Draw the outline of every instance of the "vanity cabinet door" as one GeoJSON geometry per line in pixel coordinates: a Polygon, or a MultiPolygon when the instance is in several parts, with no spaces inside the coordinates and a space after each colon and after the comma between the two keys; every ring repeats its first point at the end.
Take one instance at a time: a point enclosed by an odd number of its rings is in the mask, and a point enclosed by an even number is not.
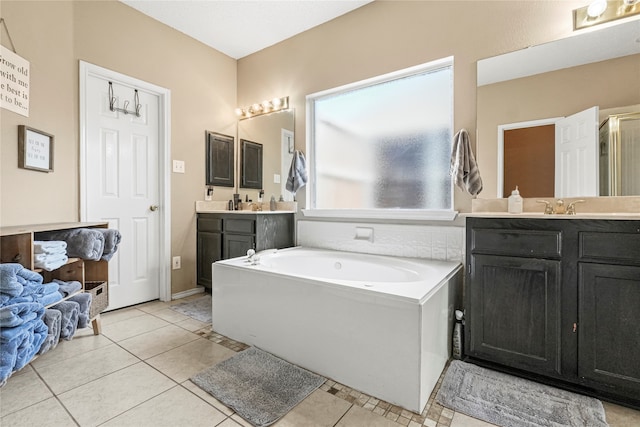
{"type": "Polygon", "coordinates": [[[224,259],[235,258],[235,257],[246,256],[249,249],[255,249],[255,235],[246,235],[225,233],[223,236],[223,253],[224,259]]]}
{"type": "Polygon", "coordinates": [[[211,267],[212,263],[222,259],[222,236],[221,232],[197,231],[197,281],[199,285],[204,286],[208,288],[212,288],[212,271],[211,267]]]}
{"type": "Polygon", "coordinates": [[[579,315],[578,342],[579,350],[578,371],[581,380],[590,386],[628,396],[640,396],[640,364],[638,360],[640,353],[640,266],[579,263],[579,315]]]}
{"type": "Polygon", "coordinates": [[[470,257],[470,275],[467,287],[467,319],[467,355],[515,368],[557,377],[561,375],[560,342],[561,277],[559,260],[475,254],[470,257]]]}

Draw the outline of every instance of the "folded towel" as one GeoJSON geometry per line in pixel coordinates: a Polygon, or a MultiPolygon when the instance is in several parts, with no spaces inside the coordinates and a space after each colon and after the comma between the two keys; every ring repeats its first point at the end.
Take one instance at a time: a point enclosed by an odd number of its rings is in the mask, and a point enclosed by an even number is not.
{"type": "Polygon", "coordinates": [[[1,304],[0,302],[0,307],[4,307],[4,306],[22,303],[29,302],[37,302],[37,297],[33,295],[26,295],[28,296],[24,296],[12,297],[8,299],[7,298],[6,304],[3,299],[1,304]]]}
{"type": "Polygon", "coordinates": [[[64,259],[68,259],[66,249],[62,252],[58,253],[45,253],[35,254],[34,257],[34,261],[35,263],[40,262],[51,262],[58,261],[64,259]]]}
{"type": "Polygon", "coordinates": [[[121,235],[119,231],[114,229],[96,228],[96,230],[102,233],[104,237],[104,250],[101,259],[108,261],[112,258],[116,251],[121,240],[121,235]]]}
{"type": "Polygon", "coordinates": [[[0,328],[12,328],[32,321],[42,316],[44,312],[44,306],[41,304],[33,302],[26,302],[5,306],[0,309],[0,328]]]}
{"type": "Polygon", "coordinates": [[[17,339],[6,343],[2,343],[0,354],[0,387],[4,386],[7,380],[11,375],[16,362],[17,356],[17,348],[19,343],[17,339]]]}
{"type": "Polygon", "coordinates": [[[57,302],[61,301],[63,299],[62,295],[58,292],[54,292],[54,293],[45,294],[44,296],[40,297],[37,301],[44,306],[49,306],[56,303],[57,302]]]}
{"type": "Polygon", "coordinates": [[[27,280],[19,276],[17,277],[18,281],[22,284],[23,290],[20,296],[25,296],[34,295],[36,298],[44,295],[44,287],[42,283],[42,276],[38,275],[40,279],[40,281],[27,280]]]}
{"type": "Polygon", "coordinates": [[[16,361],[14,368],[15,372],[21,369],[32,360],[39,350],[48,333],[48,329],[42,319],[37,319],[36,321],[30,322],[31,328],[31,333],[18,345],[16,361]]]}
{"type": "Polygon", "coordinates": [[[66,252],[67,244],[65,241],[59,240],[49,240],[47,241],[37,240],[33,242],[34,246],[34,254],[45,254],[64,253],[66,252]]]}
{"type": "Polygon", "coordinates": [[[55,282],[43,283],[43,291],[45,295],[53,293],[57,293],[59,289],[59,285],[58,283],[54,281],[55,282]]]}
{"type": "Polygon", "coordinates": [[[471,149],[469,135],[465,129],[461,129],[454,137],[450,168],[450,174],[454,180],[454,182],[460,189],[465,190],[471,195],[475,196],[481,192],[483,187],[478,167],[471,149]]]}
{"type": "Polygon", "coordinates": [[[25,268],[21,264],[13,263],[4,263],[0,265],[0,293],[4,294],[10,297],[13,297],[21,295],[23,288],[22,284],[18,281],[17,276],[18,272],[25,268]]]}
{"type": "Polygon", "coordinates": [[[60,337],[66,340],[71,340],[78,326],[79,304],[76,302],[67,300],[59,303],[52,308],[58,310],[62,313],[60,337]]]}
{"type": "Polygon", "coordinates": [[[67,242],[67,255],[70,257],[76,257],[88,260],[99,261],[104,250],[104,235],[95,229],[83,228],[79,229],[75,229],[38,233],[38,239],[44,241],[59,240],[67,242]]]}
{"type": "Polygon", "coordinates": [[[43,318],[43,320],[48,329],[47,336],[43,342],[38,354],[43,354],[50,350],[54,349],[57,345],[59,341],[61,328],[62,313],[58,310],[54,309],[46,309],[43,318]]]}
{"type": "Polygon", "coordinates": [[[308,178],[306,168],[306,160],[302,151],[296,150],[293,155],[293,157],[289,172],[288,178],[286,184],[286,189],[291,192],[295,194],[300,188],[306,185],[308,178]]]}
{"type": "Polygon", "coordinates": [[[77,281],[70,281],[68,282],[57,279],[54,279],[54,282],[58,284],[59,286],[58,292],[64,297],[66,297],[72,294],[81,290],[83,285],[77,281]]]}
{"type": "Polygon", "coordinates": [[[90,308],[92,300],[92,295],[89,293],[80,293],[68,299],[68,301],[73,301],[79,303],[78,328],[84,328],[88,327],[90,319],[90,308]]]}
{"type": "Polygon", "coordinates": [[[43,269],[47,271],[52,271],[57,269],[61,267],[67,263],[68,259],[67,255],[63,255],[54,259],[48,259],[48,258],[43,261],[34,261],[34,267],[43,269]]]}

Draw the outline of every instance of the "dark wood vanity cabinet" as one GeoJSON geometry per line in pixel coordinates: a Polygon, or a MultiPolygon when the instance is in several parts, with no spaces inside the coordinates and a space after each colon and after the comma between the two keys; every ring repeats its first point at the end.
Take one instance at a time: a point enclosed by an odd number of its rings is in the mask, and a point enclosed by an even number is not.
{"type": "Polygon", "coordinates": [[[211,264],[216,261],[242,256],[246,256],[247,250],[252,249],[258,251],[269,249],[277,249],[294,246],[294,214],[289,212],[277,213],[233,213],[197,213],[197,283],[208,288],[212,286],[212,277],[211,264]]]}
{"type": "Polygon", "coordinates": [[[466,230],[467,272],[465,291],[465,355],[469,361],[640,408],[640,266],[640,221],[618,220],[490,218],[468,217],[466,230]]]}

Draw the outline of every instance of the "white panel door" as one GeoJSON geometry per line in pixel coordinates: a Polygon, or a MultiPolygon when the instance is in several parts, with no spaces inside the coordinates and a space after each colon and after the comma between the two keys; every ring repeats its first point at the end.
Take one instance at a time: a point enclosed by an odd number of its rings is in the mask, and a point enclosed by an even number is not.
{"type": "MultiPolygon", "coordinates": [[[[107,220],[110,227],[118,229],[123,237],[118,251],[109,263],[109,309],[115,309],[159,298],[160,252],[159,248],[160,224],[158,206],[160,198],[159,185],[159,99],[157,95],[138,90],[141,117],[109,109],[109,81],[102,77],[89,75],[86,81],[85,107],[86,121],[86,180],[85,184],[86,210],[86,219],[90,221],[107,220]]],[[[134,112],[134,88],[113,81],[113,94],[116,98],[116,107],[124,108],[125,101],[129,101],[127,109],[134,112]]]]}
{"type": "Polygon", "coordinates": [[[558,120],[555,129],[555,197],[577,197],[598,196],[599,192],[598,155],[598,106],[586,110],[558,120]]]}

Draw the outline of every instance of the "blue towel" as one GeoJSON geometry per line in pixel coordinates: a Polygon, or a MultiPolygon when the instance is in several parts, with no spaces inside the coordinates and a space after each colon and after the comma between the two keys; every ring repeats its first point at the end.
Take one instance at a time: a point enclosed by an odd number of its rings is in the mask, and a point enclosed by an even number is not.
{"type": "Polygon", "coordinates": [[[38,319],[35,321],[30,323],[30,332],[18,346],[17,351],[16,363],[13,370],[17,371],[21,369],[32,360],[39,350],[48,333],[48,329],[42,319],[38,319]]]}
{"type": "Polygon", "coordinates": [[[1,344],[0,359],[0,387],[4,386],[7,380],[11,375],[14,367],[16,363],[17,356],[18,340],[6,342],[1,344]]]}
{"type": "Polygon", "coordinates": [[[0,309],[0,328],[10,328],[22,325],[22,324],[30,322],[42,316],[44,312],[44,308],[42,304],[31,302],[26,302],[5,306],[0,309]]]}
{"type": "Polygon", "coordinates": [[[58,292],[54,292],[54,293],[45,294],[45,295],[39,298],[38,297],[38,302],[44,306],[49,306],[56,303],[57,302],[61,301],[63,299],[62,295],[58,292]]]}
{"type": "Polygon", "coordinates": [[[290,192],[295,194],[298,190],[306,184],[308,179],[306,167],[306,160],[302,152],[297,149],[294,153],[292,161],[289,172],[288,178],[286,184],[286,189],[290,192]]]}
{"type": "Polygon", "coordinates": [[[72,281],[66,282],[58,279],[54,279],[54,282],[58,284],[59,286],[58,292],[64,297],[67,297],[72,294],[81,290],[83,285],[77,281],[72,281]]]}
{"type": "Polygon", "coordinates": [[[60,335],[61,326],[62,314],[59,310],[53,309],[46,309],[43,318],[43,320],[48,329],[47,336],[43,342],[38,354],[43,354],[50,350],[54,349],[57,345],[59,341],[60,335]]]}
{"type": "Polygon", "coordinates": [[[80,293],[68,299],[68,301],[73,301],[79,303],[78,328],[84,328],[88,327],[89,322],[90,318],[90,308],[92,300],[92,295],[89,293],[80,293]]]}
{"type": "Polygon", "coordinates": [[[105,239],[102,233],[94,229],[86,228],[81,228],[77,229],[63,230],[58,231],[38,233],[38,239],[44,241],[58,240],[67,242],[67,255],[70,257],[76,257],[88,260],[100,260],[104,250],[105,239]]]}
{"type": "Polygon", "coordinates": [[[45,295],[52,293],[57,293],[59,289],[59,285],[56,281],[44,284],[43,285],[43,291],[45,295]]]}
{"type": "Polygon", "coordinates": [[[62,315],[60,337],[66,340],[71,340],[78,326],[79,308],[79,304],[76,302],[67,300],[59,303],[52,308],[61,311],[62,315]]]}
{"type": "Polygon", "coordinates": [[[10,297],[20,296],[24,288],[17,278],[17,273],[24,268],[22,265],[15,263],[4,263],[0,265],[0,293],[4,294],[10,297]]]}
{"type": "Polygon", "coordinates": [[[0,307],[16,304],[28,302],[37,302],[37,300],[36,296],[32,295],[28,295],[26,296],[22,296],[14,297],[7,299],[5,303],[0,304],[0,307]]]}

